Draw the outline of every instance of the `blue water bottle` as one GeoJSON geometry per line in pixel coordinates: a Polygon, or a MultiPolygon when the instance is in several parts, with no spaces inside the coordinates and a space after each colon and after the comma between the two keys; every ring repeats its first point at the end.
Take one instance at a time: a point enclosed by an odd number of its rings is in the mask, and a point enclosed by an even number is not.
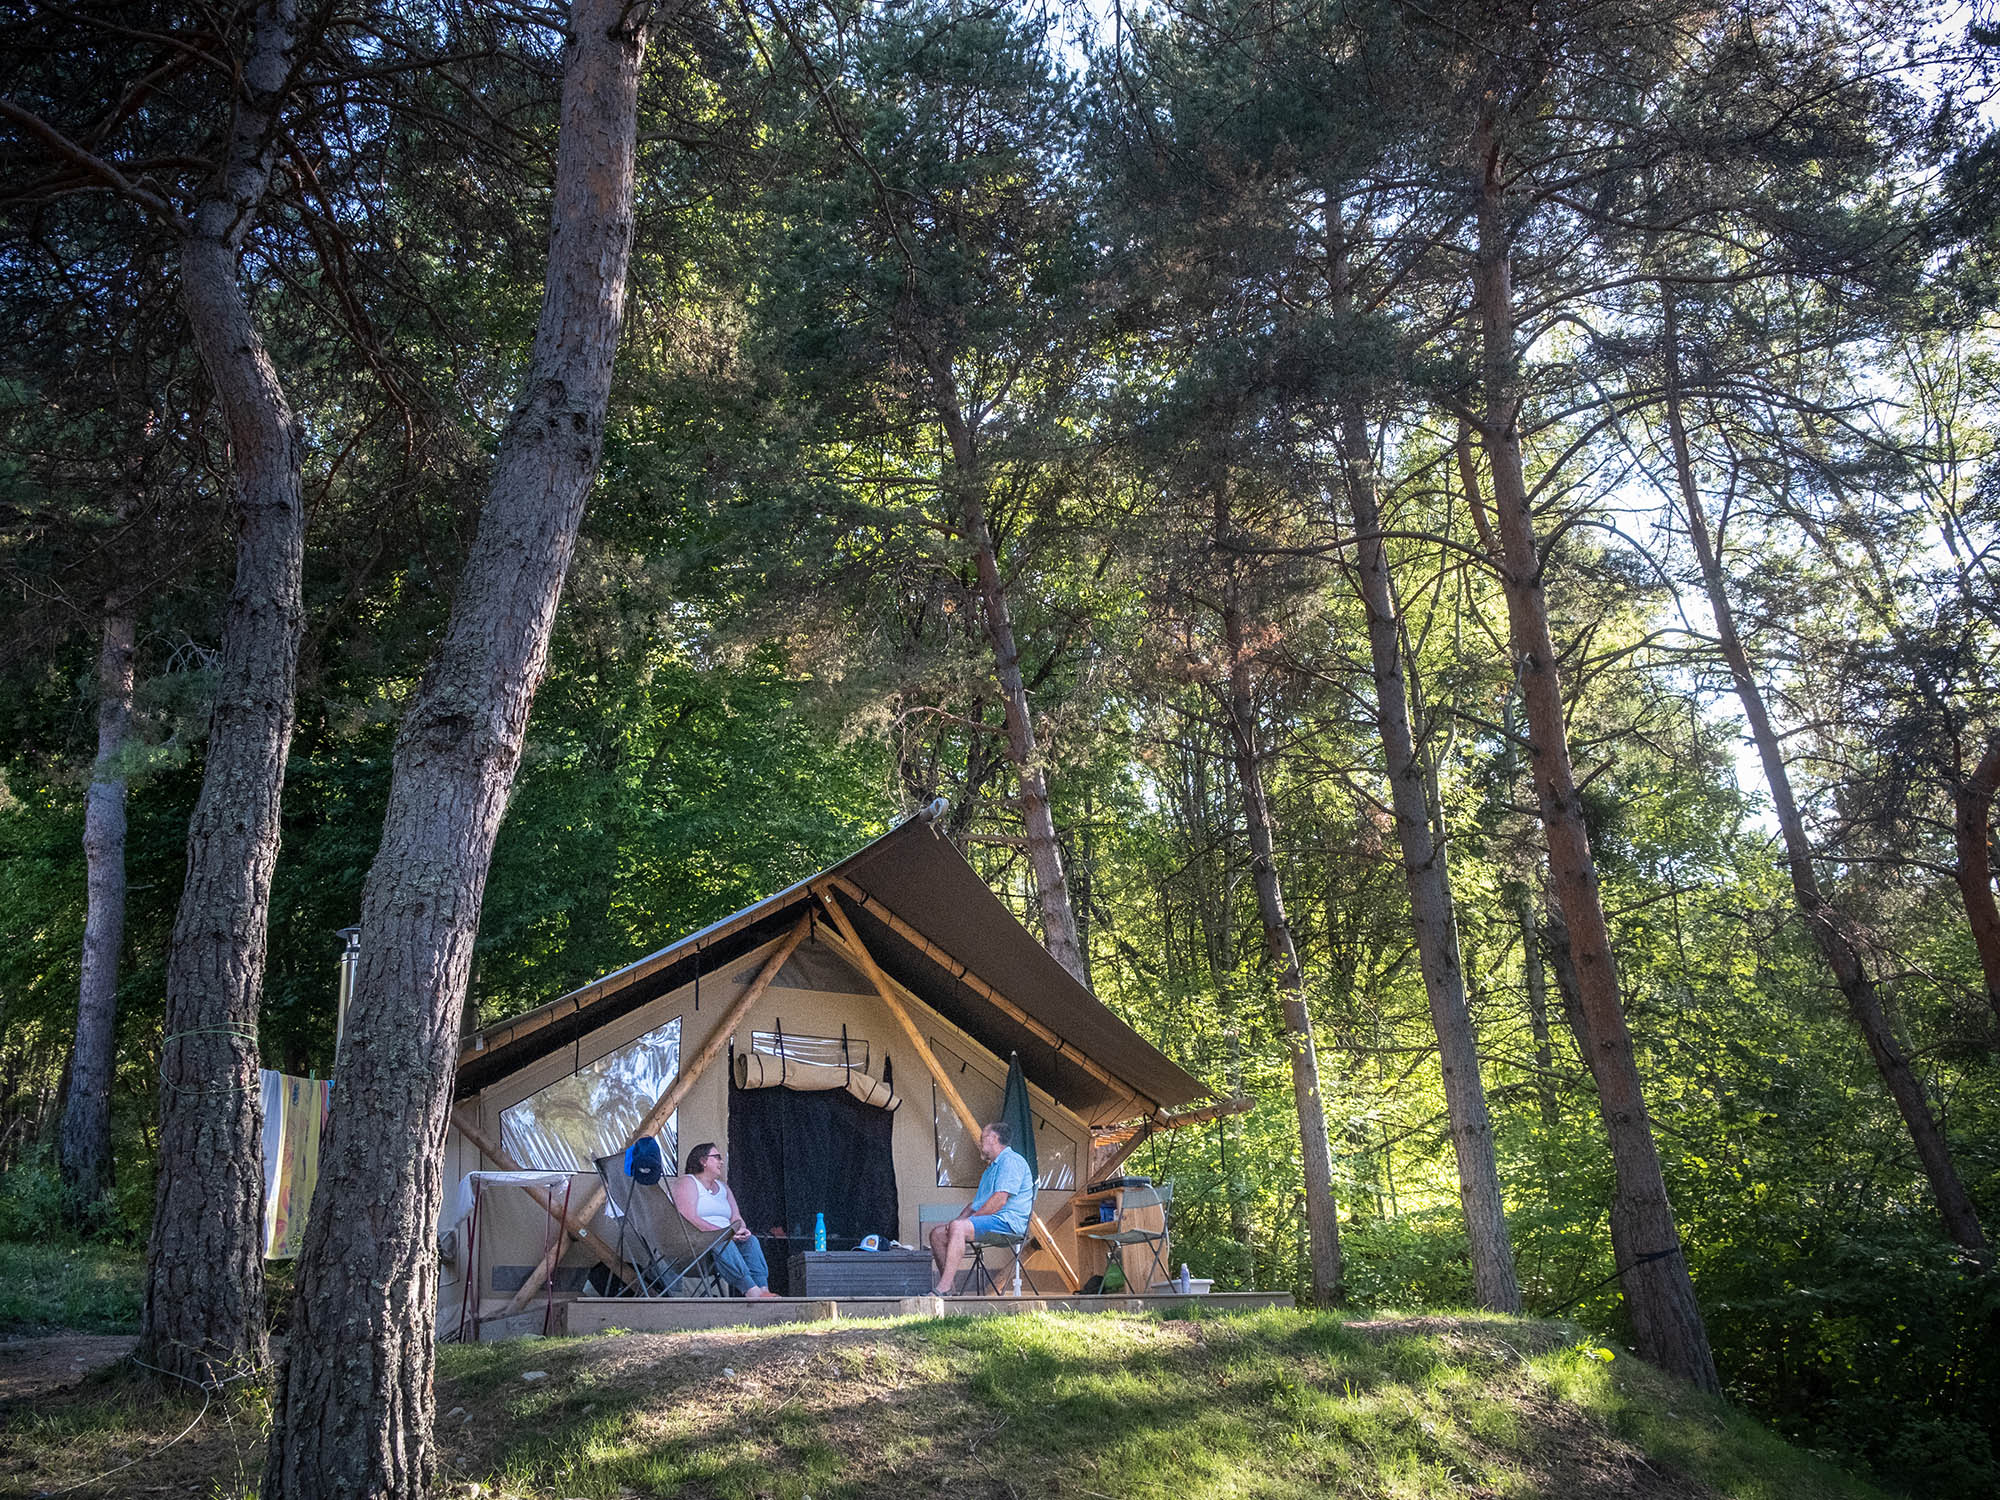
{"type": "Polygon", "coordinates": [[[820,1212],[815,1215],[814,1246],[815,1251],[822,1253],[826,1251],[826,1230],[824,1213],[820,1212]]]}

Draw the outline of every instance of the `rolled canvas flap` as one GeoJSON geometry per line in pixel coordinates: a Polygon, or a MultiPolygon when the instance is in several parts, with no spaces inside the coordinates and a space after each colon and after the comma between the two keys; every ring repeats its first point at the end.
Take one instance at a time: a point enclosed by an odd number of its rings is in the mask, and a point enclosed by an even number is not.
{"type": "Polygon", "coordinates": [[[888,1084],[858,1070],[822,1064],[804,1063],[756,1052],[737,1052],[735,1056],[735,1082],[740,1089],[783,1087],[803,1091],[824,1091],[844,1089],[862,1103],[893,1112],[901,1101],[888,1084]]]}

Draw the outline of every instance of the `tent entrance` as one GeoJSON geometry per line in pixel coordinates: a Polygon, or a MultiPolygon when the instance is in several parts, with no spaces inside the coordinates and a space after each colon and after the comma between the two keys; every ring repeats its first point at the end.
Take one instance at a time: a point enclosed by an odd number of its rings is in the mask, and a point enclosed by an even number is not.
{"type": "Polygon", "coordinates": [[[782,1292],[791,1251],[812,1248],[816,1214],[825,1214],[828,1250],[853,1250],[864,1235],[877,1234],[884,1245],[898,1233],[899,1203],[892,1153],[893,1114],[842,1089],[803,1090],[786,1087],[740,1088],[731,1076],[728,1119],[728,1180],[747,1224],[762,1240],[773,1275],[773,1290],[782,1292]]]}

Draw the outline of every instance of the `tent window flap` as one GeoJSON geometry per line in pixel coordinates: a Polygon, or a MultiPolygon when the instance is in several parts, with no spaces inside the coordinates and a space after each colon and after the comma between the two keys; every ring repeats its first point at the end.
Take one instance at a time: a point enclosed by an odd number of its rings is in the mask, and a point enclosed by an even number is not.
{"type": "MultiPolygon", "coordinates": [[[[501,1111],[502,1145],[524,1169],[592,1172],[596,1157],[621,1152],[655,1103],[667,1092],[679,1074],[681,1021],[675,1018],[501,1111]]],[[[678,1158],[676,1114],[657,1132],[670,1172],[678,1158]]]]}

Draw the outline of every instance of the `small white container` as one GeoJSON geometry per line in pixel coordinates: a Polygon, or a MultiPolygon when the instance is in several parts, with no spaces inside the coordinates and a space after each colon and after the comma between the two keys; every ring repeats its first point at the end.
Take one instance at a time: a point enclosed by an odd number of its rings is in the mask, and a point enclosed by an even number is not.
{"type": "MultiPolygon", "coordinates": [[[[1175,1280],[1152,1282],[1149,1289],[1152,1295],[1180,1295],[1180,1288],[1175,1280]]],[[[1211,1291],[1213,1283],[1211,1278],[1190,1277],[1188,1295],[1206,1295],[1211,1291]]]]}

